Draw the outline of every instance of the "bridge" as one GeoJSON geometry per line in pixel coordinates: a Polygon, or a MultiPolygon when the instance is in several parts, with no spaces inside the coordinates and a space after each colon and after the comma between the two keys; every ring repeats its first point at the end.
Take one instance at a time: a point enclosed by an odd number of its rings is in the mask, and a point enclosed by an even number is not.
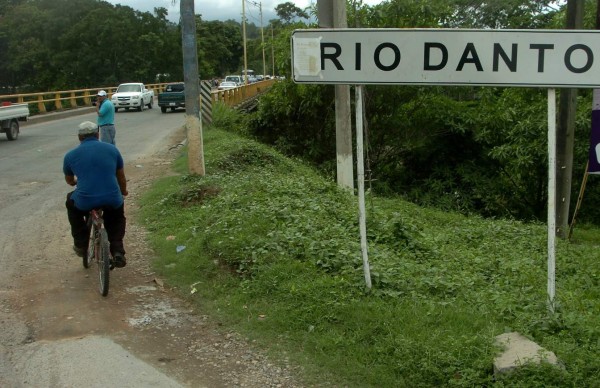
{"type": "MultiPolygon", "coordinates": [[[[0,105],[7,102],[16,103],[28,103],[32,116],[49,112],[53,112],[92,106],[92,100],[98,90],[106,90],[109,95],[113,94],[118,86],[102,86],[94,88],[59,91],[53,91],[4,95],[0,95],[0,105]]],[[[213,104],[219,102],[231,107],[235,107],[245,102],[254,98],[271,87],[276,80],[270,79],[226,90],[215,90],[211,91],[211,96],[213,104]]],[[[169,83],[156,83],[154,84],[146,84],[147,88],[153,90],[156,96],[163,91],[169,83]]]]}

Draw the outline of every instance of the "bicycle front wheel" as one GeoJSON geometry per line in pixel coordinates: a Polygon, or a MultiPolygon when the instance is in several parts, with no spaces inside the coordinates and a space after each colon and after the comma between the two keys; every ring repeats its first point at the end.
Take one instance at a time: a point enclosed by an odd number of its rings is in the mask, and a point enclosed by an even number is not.
{"type": "Polygon", "coordinates": [[[106,231],[103,227],[100,231],[100,243],[98,247],[97,257],[98,263],[99,286],[99,290],[102,296],[107,296],[109,289],[110,259],[109,243],[106,231]]]}

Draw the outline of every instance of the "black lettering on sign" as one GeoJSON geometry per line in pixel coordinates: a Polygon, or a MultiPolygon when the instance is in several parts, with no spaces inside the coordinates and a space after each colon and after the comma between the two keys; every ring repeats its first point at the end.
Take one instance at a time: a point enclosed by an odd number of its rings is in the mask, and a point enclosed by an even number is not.
{"type": "Polygon", "coordinates": [[[321,70],[325,70],[325,60],[328,59],[334,64],[337,70],[344,70],[341,64],[338,59],[341,54],[342,49],[340,45],[336,43],[320,43],[321,55],[321,70]],[[327,53],[325,52],[328,47],[334,49],[334,52],[327,53]]]}
{"type": "Polygon", "coordinates": [[[401,58],[401,54],[399,48],[395,45],[391,43],[382,43],[375,49],[374,56],[374,60],[377,67],[381,70],[386,71],[390,71],[395,69],[399,65],[401,58]],[[394,59],[391,65],[387,66],[381,63],[380,57],[381,55],[381,51],[385,48],[391,48],[394,54],[394,59]]]}
{"type": "Polygon", "coordinates": [[[424,51],[424,70],[435,71],[443,69],[446,65],[448,60],[448,50],[443,44],[434,42],[425,42],[424,51]],[[441,61],[435,65],[430,63],[431,59],[430,53],[432,48],[440,50],[442,57],[441,61]]]}
{"type": "Polygon", "coordinates": [[[545,50],[554,49],[554,45],[552,44],[530,44],[530,49],[538,50],[538,72],[540,73],[544,71],[545,50]]]}
{"type": "Polygon", "coordinates": [[[589,47],[585,45],[581,44],[577,44],[570,47],[565,53],[564,62],[567,69],[574,73],[583,73],[590,69],[593,63],[593,53],[589,47]],[[571,54],[576,50],[583,50],[587,55],[587,62],[583,67],[579,68],[574,67],[571,62],[571,54]]]}
{"type": "Polygon", "coordinates": [[[511,57],[509,58],[505,51],[499,43],[494,43],[493,56],[493,71],[496,72],[498,71],[499,63],[499,57],[501,57],[508,68],[511,72],[516,72],[517,68],[517,44],[513,43],[512,46],[511,57]]]}
{"type": "MultiPolygon", "coordinates": [[[[572,73],[579,74],[590,71],[594,64],[594,53],[591,47],[585,44],[572,44],[564,53],[564,64],[567,70],[572,73]]],[[[506,69],[513,73],[518,72],[518,43],[493,43],[492,57],[487,59],[491,59],[491,71],[496,72],[506,69]]],[[[439,71],[445,69],[449,62],[454,63],[454,59],[450,62],[450,51],[444,43],[434,42],[423,42],[423,71],[439,71]]],[[[389,72],[398,68],[402,58],[400,48],[393,42],[384,42],[377,45],[373,52],[373,63],[368,62],[368,67],[375,65],[380,71],[389,72]]],[[[339,71],[345,71],[341,61],[342,55],[342,45],[334,42],[320,42],[321,70],[333,70],[332,66],[339,71]]],[[[479,73],[484,71],[475,43],[471,42],[465,44],[463,51],[454,70],[458,72],[464,71],[465,66],[472,65],[479,73]]],[[[528,49],[534,51],[533,55],[535,60],[535,51],[537,51],[537,73],[544,73],[546,59],[553,59],[555,45],[550,43],[530,43],[528,49]]],[[[354,70],[362,71],[362,42],[354,42],[354,70]]],[[[345,66],[351,67],[351,56],[347,55],[348,62],[345,66]]],[[[522,53],[523,56],[529,53],[522,53]]]]}
{"type": "Polygon", "coordinates": [[[469,63],[474,63],[478,71],[483,71],[483,69],[476,50],[473,43],[468,43],[466,46],[458,65],[456,71],[462,71],[464,64],[469,63]]]}

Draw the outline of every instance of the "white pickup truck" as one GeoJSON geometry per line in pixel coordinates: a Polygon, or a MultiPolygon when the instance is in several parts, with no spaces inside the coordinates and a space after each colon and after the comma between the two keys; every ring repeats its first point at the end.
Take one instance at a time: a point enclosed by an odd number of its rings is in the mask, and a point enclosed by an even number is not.
{"type": "Polygon", "coordinates": [[[4,132],[6,135],[8,140],[16,140],[20,132],[19,125],[19,121],[27,121],[30,113],[27,104],[19,104],[3,103],[0,107],[0,132],[4,132]]]}
{"type": "Polygon", "coordinates": [[[115,108],[115,113],[121,108],[129,109],[130,108],[135,108],[139,111],[143,111],[146,105],[151,110],[153,106],[154,92],[153,90],[148,90],[143,83],[125,83],[119,85],[115,93],[112,95],[111,100],[115,108]]]}

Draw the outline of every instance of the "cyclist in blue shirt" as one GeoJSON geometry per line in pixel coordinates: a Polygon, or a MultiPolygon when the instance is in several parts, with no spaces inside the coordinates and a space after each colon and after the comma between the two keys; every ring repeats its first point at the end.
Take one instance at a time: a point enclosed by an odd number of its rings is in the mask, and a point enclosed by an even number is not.
{"type": "Polygon", "coordinates": [[[67,195],[66,206],[74,244],[73,249],[80,256],[84,256],[87,252],[89,233],[85,219],[91,209],[98,208],[104,208],[104,223],[110,244],[110,251],[114,258],[116,267],[124,267],[126,264],[123,240],[125,234],[126,220],[124,213],[124,196],[128,196],[123,160],[119,150],[113,145],[99,141],[99,129],[96,124],[87,121],[80,124],[78,134],[80,145],[66,153],[63,163],[63,170],[67,184],[77,187],[67,195]]]}
{"type": "Polygon", "coordinates": [[[115,110],[113,103],[108,99],[106,91],[100,90],[97,94],[96,109],[98,117],[97,120],[98,126],[100,130],[100,141],[116,145],[115,141],[116,129],[114,124],[115,110]]]}

